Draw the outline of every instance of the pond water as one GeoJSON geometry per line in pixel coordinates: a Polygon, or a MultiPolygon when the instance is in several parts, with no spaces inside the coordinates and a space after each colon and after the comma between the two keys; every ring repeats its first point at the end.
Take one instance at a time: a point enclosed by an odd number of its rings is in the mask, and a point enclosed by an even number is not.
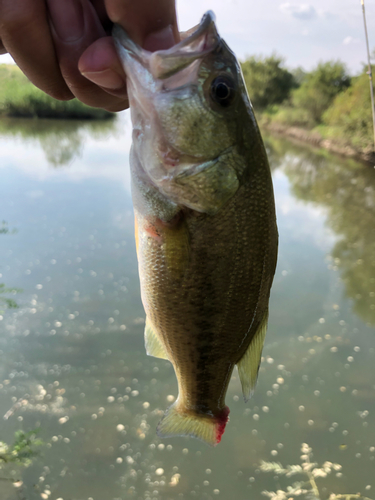
{"type": "Polygon", "coordinates": [[[375,499],[375,170],[370,166],[291,143],[283,138],[265,137],[273,174],[280,239],[279,260],[271,296],[270,319],[256,393],[247,405],[243,401],[236,371],[228,389],[227,403],[231,410],[230,420],[220,445],[213,449],[196,440],[184,438],[160,440],[154,432],[159,419],[178,393],[174,371],[167,361],[146,356],[143,343],[144,314],[140,298],[133,230],[128,161],[131,129],[128,113],[122,113],[115,122],[98,124],[9,120],[0,122],[0,219],[7,222],[11,234],[0,234],[0,282],[23,290],[13,296],[20,308],[0,312],[0,440],[11,443],[15,431],[39,428],[44,444],[41,455],[25,470],[8,465],[0,475],[23,480],[21,490],[0,478],[0,499],[105,500],[146,499],[262,499],[261,491],[283,489],[295,480],[260,471],[260,460],[299,465],[301,443],[309,443],[318,464],[328,460],[342,465],[342,469],[317,480],[323,500],[333,493],[360,493],[375,499]]]}

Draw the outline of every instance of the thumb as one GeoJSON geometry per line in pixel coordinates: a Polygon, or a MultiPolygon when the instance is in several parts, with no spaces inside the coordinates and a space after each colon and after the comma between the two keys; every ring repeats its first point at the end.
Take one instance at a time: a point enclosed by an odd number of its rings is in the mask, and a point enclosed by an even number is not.
{"type": "Polygon", "coordinates": [[[105,0],[105,4],[108,15],[112,22],[119,24],[126,30],[130,37],[139,45],[148,50],[152,51],[169,48],[179,41],[179,35],[176,16],[175,0],[121,0],[105,0]]]}

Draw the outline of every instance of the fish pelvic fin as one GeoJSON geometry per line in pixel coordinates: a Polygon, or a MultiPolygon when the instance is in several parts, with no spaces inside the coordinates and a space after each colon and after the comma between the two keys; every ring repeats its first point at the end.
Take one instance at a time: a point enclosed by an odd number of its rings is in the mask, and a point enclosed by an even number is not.
{"type": "Polygon", "coordinates": [[[144,334],[145,338],[145,346],[147,354],[151,356],[163,359],[169,359],[166,351],[158,335],[155,331],[153,326],[148,318],[146,318],[145,330],[144,334]]]}
{"type": "Polygon", "coordinates": [[[254,392],[258,376],[258,374],[265,337],[267,329],[268,319],[268,308],[264,314],[263,318],[250,344],[245,353],[237,365],[239,376],[241,382],[243,395],[246,403],[250,398],[254,392]]]}
{"type": "Polygon", "coordinates": [[[229,409],[226,405],[219,415],[215,416],[208,414],[198,413],[191,410],[181,409],[177,400],[165,413],[157,428],[157,435],[162,438],[182,436],[188,436],[197,438],[211,446],[215,446],[220,443],[224,431],[229,418],[229,409]]]}

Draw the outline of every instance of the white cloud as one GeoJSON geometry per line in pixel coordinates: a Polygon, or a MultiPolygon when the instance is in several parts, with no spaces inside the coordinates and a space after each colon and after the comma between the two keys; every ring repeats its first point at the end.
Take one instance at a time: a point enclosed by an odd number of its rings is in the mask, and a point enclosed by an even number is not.
{"type": "Polygon", "coordinates": [[[301,20],[309,20],[317,17],[317,13],[315,9],[312,5],[308,4],[292,4],[288,2],[280,5],[280,10],[284,12],[289,13],[294,17],[301,20]]]}
{"type": "Polygon", "coordinates": [[[347,36],[343,41],[343,45],[356,44],[360,42],[360,40],[351,36],[347,36]]]}

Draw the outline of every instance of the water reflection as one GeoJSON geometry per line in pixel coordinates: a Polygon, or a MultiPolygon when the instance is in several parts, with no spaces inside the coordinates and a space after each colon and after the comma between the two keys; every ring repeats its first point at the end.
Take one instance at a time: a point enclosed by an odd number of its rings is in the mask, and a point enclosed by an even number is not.
{"type": "Polygon", "coordinates": [[[70,164],[74,159],[82,154],[83,149],[86,138],[89,136],[93,139],[104,139],[114,134],[117,125],[116,119],[91,121],[39,119],[4,118],[0,120],[0,136],[22,138],[24,144],[30,141],[39,144],[45,155],[47,162],[53,167],[59,167],[70,164]]]}
{"type": "MultiPolygon", "coordinates": [[[[343,296],[348,285],[339,278],[350,268],[349,259],[363,255],[370,260],[371,249],[366,250],[373,227],[369,216],[357,211],[364,220],[362,229],[354,227],[355,216],[328,196],[330,191],[355,205],[360,204],[360,187],[375,186],[375,180],[357,164],[327,157],[283,141],[266,140],[274,168],[274,178],[280,233],[280,257],[271,298],[271,314],[257,391],[248,405],[243,404],[238,376],[234,372],[226,400],[232,416],[221,444],[213,450],[192,439],[159,440],[154,431],[165,409],[177,395],[176,379],[168,362],[146,356],[143,343],[144,315],[140,299],[127,162],[131,138],[126,114],[118,120],[117,137],[94,137],[85,128],[77,131],[83,135],[80,154],[68,168],[50,168],[38,138],[0,134],[1,215],[18,232],[3,238],[0,247],[0,280],[24,290],[17,298],[21,308],[4,313],[0,319],[0,415],[8,415],[7,420],[0,419],[0,438],[9,441],[15,430],[41,428],[41,437],[46,444],[43,456],[22,474],[27,500],[48,499],[112,500],[249,499],[260,499],[262,490],[284,489],[283,478],[259,473],[260,460],[298,463],[302,441],[312,445],[317,463],[328,460],[342,464],[342,476],[332,475],[323,480],[327,499],[330,492],[365,491],[374,499],[375,427],[375,387],[373,331],[352,311],[352,303],[343,296]],[[353,254],[335,254],[342,238],[346,242],[362,242],[353,254]],[[332,188],[326,188],[320,177],[330,180],[332,188]],[[326,261],[327,253],[340,261],[326,261]],[[327,174],[332,165],[339,171],[327,174]]],[[[7,500],[16,500],[16,490],[0,490],[7,500]]],[[[361,204],[371,213],[371,198],[361,204]]]]}
{"type": "Polygon", "coordinates": [[[290,182],[292,191],[296,198],[310,202],[326,209],[327,218],[326,223],[339,238],[329,255],[331,267],[340,270],[345,285],[346,295],[353,300],[355,312],[368,323],[375,326],[375,170],[369,165],[363,165],[349,159],[340,159],[327,153],[295,145],[279,138],[267,137],[266,142],[274,169],[282,167],[290,182]]]}

